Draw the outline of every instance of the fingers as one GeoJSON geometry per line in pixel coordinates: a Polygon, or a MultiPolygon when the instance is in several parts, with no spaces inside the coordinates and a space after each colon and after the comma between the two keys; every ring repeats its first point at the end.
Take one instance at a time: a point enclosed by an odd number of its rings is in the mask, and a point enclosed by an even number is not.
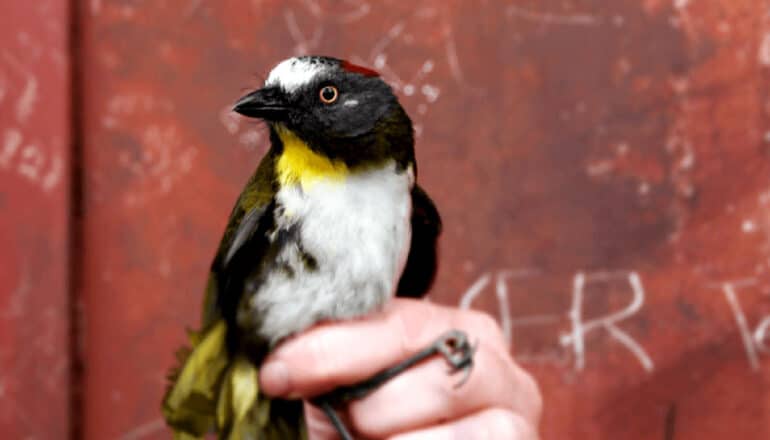
{"type": "Polygon", "coordinates": [[[352,402],[349,406],[349,414],[355,430],[366,437],[383,438],[399,433],[451,420],[490,407],[505,408],[516,412],[531,423],[536,424],[540,409],[531,403],[539,399],[539,394],[531,378],[513,363],[508,356],[502,356],[493,348],[481,341],[474,359],[474,370],[466,383],[456,388],[461,375],[447,375],[447,364],[438,357],[415,367],[404,374],[395,377],[369,396],[361,400],[352,402]]]}
{"type": "Polygon", "coordinates": [[[506,347],[503,338],[493,320],[480,313],[466,312],[458,314],[457,310],[414,300],[396,299],[381,313],[363,320],[342,322],[319,326],[281,344],[268,358],[263,366],[260,377],[263,390],[268,394],[279,396],[305,397],[315,395],[340,385],[356,383],[404,359],[425,347],[450,328],[458,328],[467,332],[472,343],[481,338],[495,346],[506,347]],[[463,318],[458,322],[458,315],[463,318]]]}
{"type": "Polygon", "coordinates": [[[538,436],[532,424],[516,413],[508,410],[497,408],[489,408],[451,422],[416,431],[390,437],[390,440],[495,440],[537,440],[538,436]]]}
{"type": "MultiPolygon", "coordinates": [[[[340,411],[348,426],[360,436],[382,438],[414,431],[441,437],[502,414],[514,414],[512,422],[480,431],[484,435],[504,429],[525,431],[519,424],[533,432],[539,421],[542,403],[539,391],[532,377],[513,361],[499,327],[492,318],[485,314],[440,306],[420,301],[397,299],[382,313],[360,320],[322,325],[282,344],[271,354],[263,365],[260,377],[262,388],[267,394],[284,397],[309,398],[339,386],[357,383],[405,359],[434,342],[449,329],[458,329],[466,332],[472,344],[478,343],[473,369],[467,382],[460,387],[455,387],[463,374],[448,375],[449,366],[443,358],[436,356],[407,370],[386,383],[372,394],[347,406],[347,411],[340,411]],[[488,408],[498,408],[488,414],[488,408]]],[[[315,409],[309,407],[306,412],[311,439],[336,438],[325,416],[315,409]]],[[[534,439],[534,437],[520,437],[492,436],[485,438],[513,438],[534,439]]],[[[475,436],[459,438],[484,438],[475,436]]]]}

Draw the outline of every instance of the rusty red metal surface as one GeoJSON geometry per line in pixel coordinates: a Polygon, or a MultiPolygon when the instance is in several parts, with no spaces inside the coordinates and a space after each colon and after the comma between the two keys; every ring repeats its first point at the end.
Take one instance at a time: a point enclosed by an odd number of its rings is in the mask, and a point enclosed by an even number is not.
{"type": "Polygon", "coordinates": [[[0,155],[0,304],[0,432],[8,439],[60,438],[69,432],[70,370],[68,274],[69,248],[69,154],[70,98],[68,20],[68,5],[66,1],[43,0],[3,6],[0,16],[0,155]]]}
{"type": "MultiPolygon", "coordinates": [[[[441,209],[445,223],[440,271],[432,300],[489,311],[500,320],[518,360],[538,377],[546,401],[542,430],[544,439],[769,438],[770,397],[770,75],[770,5],[761,0],[596,0],[438,1],[300,0],[147,2],[92,0],[81,2],[84,146],[82,276],[85,439],[168,439],[158,410],[166,373],[187,326],[195,325],[207,268],[233,200],[267,146],[264,128],[229,112],[230,104],[246,89],[257,86],[274,62],[298,53],[330,54],[378,69],[395,88],[416,123],[421,180],[441,209]]],[[[63,1],[16,5],[0,19],[2,40],[0,64],[0,235],[5,245],[0,252],[0,432],[51,439],[67,429],[67,206],[68,202],[66,10],[63,1]]]]}

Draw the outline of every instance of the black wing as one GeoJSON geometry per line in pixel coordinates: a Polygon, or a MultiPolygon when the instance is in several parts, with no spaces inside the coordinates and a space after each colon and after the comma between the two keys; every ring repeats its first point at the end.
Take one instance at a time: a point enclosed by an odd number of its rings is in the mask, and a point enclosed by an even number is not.
{"type": "Polygon", "coordinates": [[[230,215],[228,223],[216,255],[211,265],[211,270],[203,307],[203,328],[223,316],[228,321],[232,320],[243,293],[243,284],[247,276],[252,272],[262,259],[267,246],[266,233],[273,221],[273,200],[276,189],[274,185],[274,155],[271,151],[266,155],[240,195],[230,215]]]}
{"type": "Polygon", "coordinates": [[[400,297],[418,298],[424,296],[433,283],[437,269],[437,244],[442,226],[440,215],[435,205],[424,190],[415,184],[412,190],[412,214],[411,219],[412,235],[410,249],[405,267],[399,282],[396,295],[400,297]]]}

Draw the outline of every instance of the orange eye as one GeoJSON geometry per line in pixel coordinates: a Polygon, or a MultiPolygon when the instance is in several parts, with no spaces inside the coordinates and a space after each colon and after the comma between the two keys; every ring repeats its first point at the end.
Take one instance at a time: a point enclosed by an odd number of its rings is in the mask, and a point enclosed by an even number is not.
{"type": "Polygon", "coordinates": [[[331,104],[335,102],[338,98],[339,94],[337,88],[333,86],[326,86],[321,88],[319,94],[321,101],[326,104],[331,104]]]}

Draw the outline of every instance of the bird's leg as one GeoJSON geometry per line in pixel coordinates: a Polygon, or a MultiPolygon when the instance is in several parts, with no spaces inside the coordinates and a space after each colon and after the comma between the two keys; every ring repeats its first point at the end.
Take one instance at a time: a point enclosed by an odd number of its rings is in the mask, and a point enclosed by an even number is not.
{"type": "Polygon", "coordinates": [[[343,440],[352,440],[352,437],[335,411],[334,407],[366,397],[388,381],[415,365],[435,355],[441,355],[450,366],[449,374],[463,372],[463,377],[454,387],[458,387],[465,383],[470,375],[473,365],[473,356],[476,349],[476,345],[471,345],[466,334],[458,330],[450,330],[427,347],[403,361],[379,372],[367,379],[352,385],[342,386],[315,398],[311,402],[323,410],[334,426],[343,440]]]}

